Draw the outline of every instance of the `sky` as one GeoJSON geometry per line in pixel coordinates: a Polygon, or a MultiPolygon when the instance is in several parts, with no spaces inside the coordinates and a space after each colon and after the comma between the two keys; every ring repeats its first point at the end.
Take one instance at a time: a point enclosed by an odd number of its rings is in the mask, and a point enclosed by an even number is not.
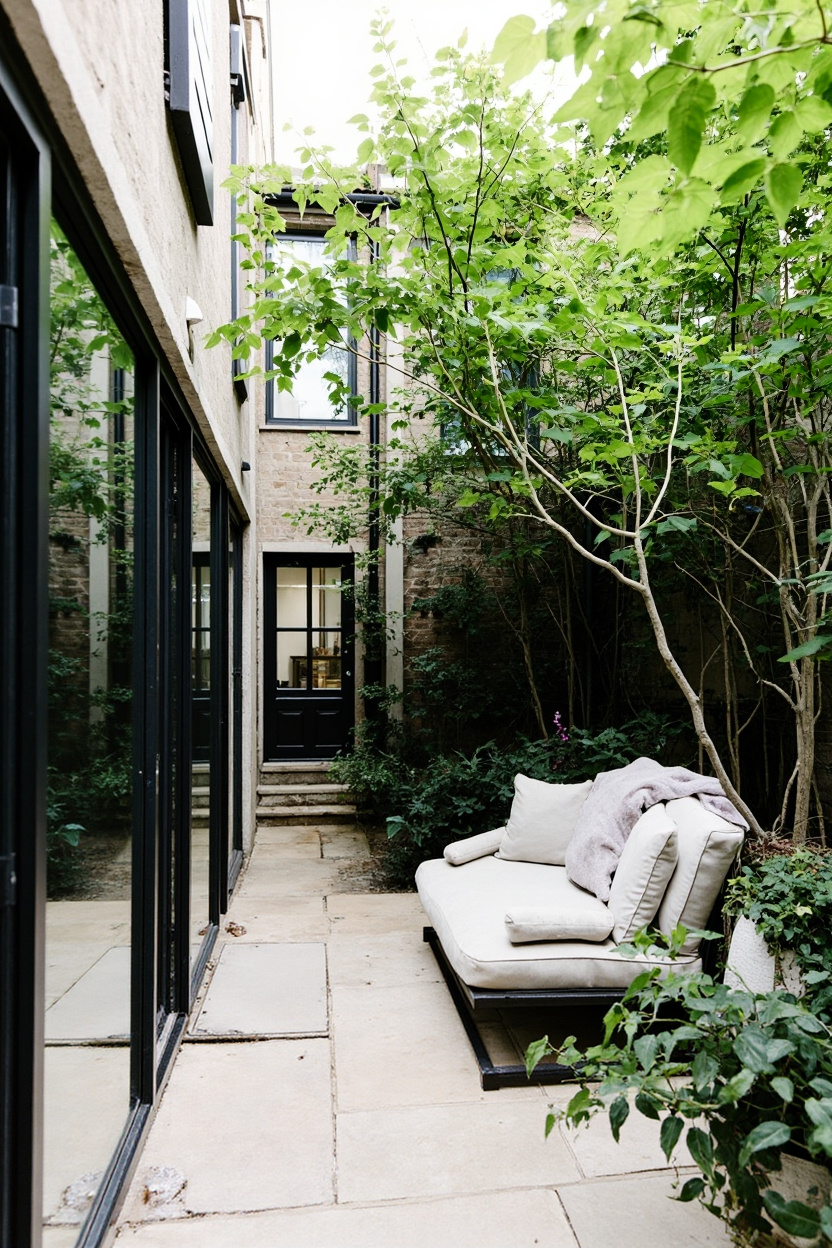
{"type": "MultiPolygon", "coordinates": [[[[364,135],[345,123],[357,113],[370,113],[368,102],[372,82],[369,71],[380,59],[369,33],[370,20],[382,7],[378,0],[315,0],[314,5],[271,0],[271,10],[275,103],[275,157],[278,163],[297,164],[295,149],[302,144],[300,134],[307,125],[315,127],[314,143],[333,145],[336,161],[351,162],[364,135]],[[294,132],[283,132],[284,122],[291,122],[294,132]]],[[[410,73],[419,80],[427,76],[435,51],[456,41],[467,28],[469,49],[491,48],[506,19],[521,12],[538,19],[550,11],[550,5],[540,0],[388,0],[384,6],[395,23],[398,55],[407,57],[410,73]]],[[[541,69],[534,79],[535,90],[547,91],[551,80],[548,71],[541,69]]],[[[572,91],[559,91],[559,98],[566,98],[572,91]]]]}

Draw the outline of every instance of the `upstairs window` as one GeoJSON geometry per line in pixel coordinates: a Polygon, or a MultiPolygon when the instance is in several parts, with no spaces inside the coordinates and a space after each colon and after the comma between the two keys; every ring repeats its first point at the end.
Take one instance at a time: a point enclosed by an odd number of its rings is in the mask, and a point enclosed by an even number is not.
{"type": "MultiPolygon", "coordinates": [[[[335,343],[318,359],[301,363],[289,389],[281,389],[274,379],[268,380],[266,394],[266,424],[287,427],[353,427],[356,423],[356,406],[348,401],[337,407],[330,397],[330,386],[326,374],[337,374],[352,396],[357,393],[357,378],[355,344],[344,331],[342,347],[335,343]]],[[[324,267],[325,239],[320,235],[285,234],[274,247],[273,257],[277,263],[289,265],[293,260],[316,267],[324,267]]],[[[273,367],[273,343],[266,342],[266,369],[273,367]]]]}

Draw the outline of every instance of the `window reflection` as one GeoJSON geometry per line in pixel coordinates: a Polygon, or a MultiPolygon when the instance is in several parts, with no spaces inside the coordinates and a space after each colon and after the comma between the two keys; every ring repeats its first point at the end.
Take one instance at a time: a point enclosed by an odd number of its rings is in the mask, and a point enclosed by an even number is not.
{"type": "Polygon", "coordinates": [[[131,822],[132,798],[133,490],[133,358],[63,232],[53,223],[51,246],[51,351],[48,783],[46,954],[44,1221],[67,1227],[67,1245],[81,1226],[123,1129],[129,1107],[131,822]]]}

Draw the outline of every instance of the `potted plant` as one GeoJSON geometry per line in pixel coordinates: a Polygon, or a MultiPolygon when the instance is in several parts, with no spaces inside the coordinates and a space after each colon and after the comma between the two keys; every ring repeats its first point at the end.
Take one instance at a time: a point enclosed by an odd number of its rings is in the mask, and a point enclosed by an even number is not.
{"type": "MultiPolygon", "coordinates": [[[[698,1200],[728,1224],[738,1244],[764,1243],[772,1235],[800,1245],[832,1241],[832,1207],[827,1167],[832,1156],[832,1027],[812,1009],[812,996],[800,1000],[784,989],[759,994],[722,983],[705,973],[671,974],[664,979],[659,968],[638,976],[621,1000],[606,1015],[602,1043],[581,1051],[571,1036],[555,1051],[545,1038],[530,1046],[526,1057],[529,1074],[543,1057],[556,1052],[558,1061],[577,1067],[581,1086],[564,1109],[547,1117],[547,1136],[559,1117],[576,1126],[601,1111],[607,1112],[615,1139],[632,1108],[657,1122],[662,1150],[669,1161],[682,1138],[701,1173],[683,1183],[677,1199],[698,1200]],[[795,1194],[793,1173],[784,1172],[784,1158],[798,1157],[800,1168],[812,1167],[806,1191],[795,1194]]],[[[679,929],[664,943],[653,933],[637,934],[634,948],[673,953],[681,949],[685,929],[679,929]]]]}

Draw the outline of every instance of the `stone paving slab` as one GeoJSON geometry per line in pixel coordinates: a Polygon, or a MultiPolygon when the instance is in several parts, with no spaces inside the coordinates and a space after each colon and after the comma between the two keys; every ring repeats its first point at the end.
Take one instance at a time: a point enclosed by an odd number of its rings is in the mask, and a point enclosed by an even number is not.
{"type": "MultiPolygon", "coordinates": [[[[149,1210],[143,1199],[144,1175],[155,1166],[171,1166],[185,1176],[184,1207],[190,1214],[223,1213],[325,1204],[333,1200],[333,1139],[329,1042],[321,1039],[187,1045],[180,1052],[126,1201],[123,1221],[144,1222],[149,1210]]],[[[227,1248],[242,1248],[237,1243],[228,1243],[227,1248]]]]}
{"type": "Polygon", "coordinates": [[[673,1200],[673,1176],[665,1175],[637,1179],[600,1181],[559,1188],[558,1192],[581,1248],[664,1248],[729,1248],[731,1241],[722,1223],[695,1202],[682,1204],[673,1200]]]}
{"type": "Polygon", "coordinates": [[[342,1206],[316,1210],[252,1215],[234,1218],[213,1217],[195,1221],[122,1228],[117,1241],[119,1248],[576,1248],[576,1242],[556,1195],[548,1191],[521,1191],[359,1208],[342,1206]]]}
{"type": "MultiPolygon", "coordinates": [[[[44,1211],[49,1217],[58,1214],[64,1190],[87,1174],[104,1171],[115,1149],[128,1117],[130,1089],[130,1050],[125,1047],[53,1046],[45,1049],[44,1090],[45,1119],[44,1134],[44,1211]]],[[[77,1239],[78,1226],[73,1230],[77,1239]]]]}
{"type": "MultiPolygon", "coordinates": [[[[606,1115],[599,1116],[577,1128],[559,1125],[559,1129],[575,1156],[584,1177],[593,1178],[667,1169],[667,1162],[659,1144],[660,1123],[649,1119],[632,1109],[620,1132],[620,1143],[616,1144],[606,1115]]],[[[690,1166],[694,1163],[683,1143],[675,1151],[673,1160],[679,1166],[690,1166]]]]}
{"type": "Polygon", "coordinates": [[[265,863],[280,860],[293,861],[297,859],[317,860],[322,857],[320,840],[317,832],[314,837],[305,840],[293,839],[282,842],[262,842],[258,837],[251,861],[250,868],[258,869],[265,863]]]}
{"type": "Polygon", "coordinates": [[[320,897],[337,890],[339,879],[338,864],[330,860],[283,860],[277,857],[250,866],[239,888],[236,899],[238,904],[256,901],[260,903],[269,902],[276,908],[282,899],[289,896],[310,895],[320,897]]]}
{"type": "Polygon", "coordinates": [[[367,987],[398,987],[429,982],[443,982],[441,972],[431,950],[422,940],[420,934],[394,932],[388,935],[351,935],[337,929],[328,947],[329,980],[332,986],[367,987]]]}
{"type": "Polygon", "coordinates": [[[575,1182],[581,1175],[565,1140],[555,1134],[544,1140],[545,1106],[544,1100],[508,1100],[501,1091],[482,1102],[339,1113],[337,1117],[338,1161],[338,1199],[343,1203],[405,1199],[429,1196],[492,1193],[497,1186],[503,1190],[538,1187],[575,1182]]]}
{"type": "Polygon", "coordinates": [[[341,935],[364,936],[402,932],[411,935],[416,931],[420,937],[426,919],[417,895],[412,893],[371,894],[367,893],[345,893],[327,896],[327,911],[332,927],[332,934],[335,939],[341,935]]]}
{"type": "Polygon", "coordinates": [[[222,946],[201,1010],[189,1029],[191,1036],[247,1036],[258,1037],[326,1034],[328,1025],[325,945],[321,943],[269,944],[226,944],[222,946]]]}
{"type": "MultiPolygon", "coordinates": [[[[347,1111],[479,1101],[485,1099],[474,1055],[444,983],[405,984],[368,987],[335,986],[331,990],[338,1109],[347,1111]]],[[[545,1110],[540,1090],[533,1087],[500,1090],[501,1099],[534,1099],[539,1115],[545,1110]]]]}
{"type": "Polygon", "coordinates": [[[130,1030],[130,991],[131,951],[129,946],[108,949],[46,1012],[45,1027],[47,1041],[62,1040],[121,1039],[128,1042],[130,1030]]]}
{"type": "Polygon", "coordinates": [[[366,859],[370,856],[369,846],[366,835],[362,832],[355,832],[347,829],[342,831],[335,829],[321,833],[321,845],[324,858],[354,858],[366,859]]]}
{"type": "Polygon", "coordinates": [[[325,941],[329,935],[330,925],[322,896],[284,896],[277,907],[269,898],[247,897],[243,903],[236,897],[220,925],[220,938],[228,941],[278,943],[325,941]],[[231,936],[226,930],[229,924],[234,924],[237,929],[245,929],[236,936],[231,936]]]}

